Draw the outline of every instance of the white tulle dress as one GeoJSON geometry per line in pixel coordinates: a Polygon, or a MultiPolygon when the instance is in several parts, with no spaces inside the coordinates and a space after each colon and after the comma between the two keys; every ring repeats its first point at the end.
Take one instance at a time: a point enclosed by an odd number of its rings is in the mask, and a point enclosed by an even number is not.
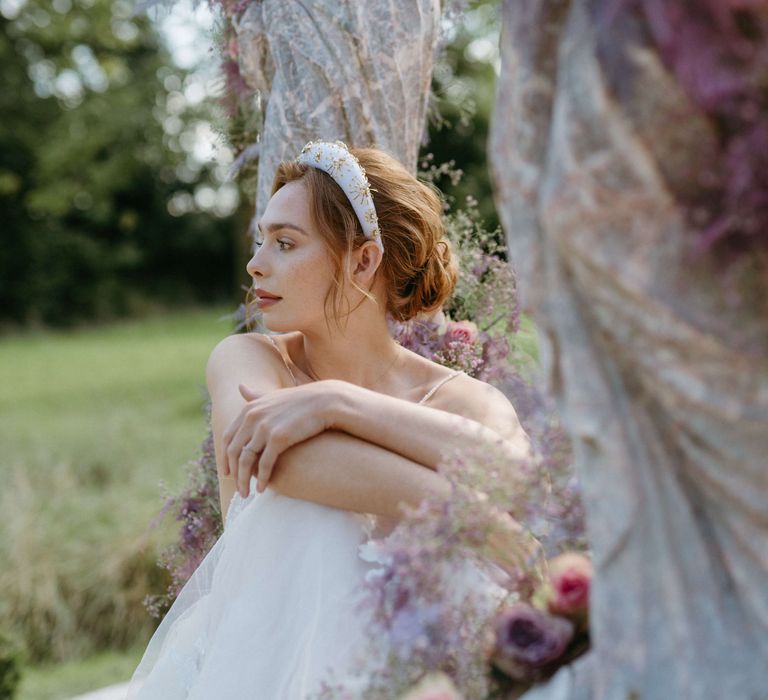
{"type": "MultiPolygon", "coordinates": [[[[387,529],[372,516],[345,511],[281,495],[268,488],[257,494],[253,476],[248,497],[233,496],[222,535],[187,583],[154,634],[130,682],[126,700],[302,700],[313,697],[331,669],[338,679],[351,669],[360,650],[364,648],[367,621],[364,610],[357,609],[363,592],[358,588],[369,570],[382,564],[371,556],[371,543],[387,529]]],[[[461,372],[454,372],[435,385],[419,403],[426,401],[441,385],[461,372]]]]}

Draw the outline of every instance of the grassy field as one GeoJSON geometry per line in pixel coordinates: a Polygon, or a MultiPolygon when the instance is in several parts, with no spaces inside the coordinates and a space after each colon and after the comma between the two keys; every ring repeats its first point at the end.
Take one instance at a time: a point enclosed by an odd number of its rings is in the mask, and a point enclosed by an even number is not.
{"type": "Polygon", "coordinates": [[[120,651],[108,650],[95,653],[83,659],[78,659],[65,662],[45,663],[27,669],[22,681],[17,700],[61,700],[128,680],[141,659],[147,640],[143,640],[129,649],[120,651]]]}
{"type": "Polygon", "coordinates": [[[155,564],[158,549],[173,537],[173,522],[149,532],[147,526],[163,503],[161,481],[173,493],[185,482],[186,463],[195,457],[206,430],[203,418],[204,370],[208,355],[218,340],[231,332],[231,321],[218,319],[232,309],[218,308],[186,312],[66,333],[37,331],[0,338],[0,477],[4,486],[0,495],[0,628],[23,640],[30,660],[78,660],[105,646],[128,648],[125,656],[100,654],[87,662],[30,668],[23,685],[22,700],[63,697],[102,684],[123,680],[155,625],[143,610],[142,599],[148,590],[160,591],[164,584],[155,564]]]}

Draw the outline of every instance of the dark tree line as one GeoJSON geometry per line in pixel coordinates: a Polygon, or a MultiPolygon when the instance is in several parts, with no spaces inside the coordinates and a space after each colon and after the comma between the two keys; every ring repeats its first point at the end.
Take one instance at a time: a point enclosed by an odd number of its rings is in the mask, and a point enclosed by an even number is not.
{"type": "MultiPolygon", "coordinates": [[[[0,250],[0,320],[6,327],[21,324],[67,325],[84,319],[101,319],[141,312],[149,306],[199,303],[227,298],[233,293],[233,220],[198,210],[174,217],[167,206],[173,194],[188,191],[212,176],[207,166],[190,182],[183,180],[186,154],[163,130],[169,99],[184,83],[185,73],[175,67],[147,17],[130,17],[131,4],[106,0],[29,0],[16,17],[0,17],[0,74],[4,88],[0,93],[0,203],[2,235],[0,250]]],[[[187,121],[205,116],[188,108],[180,117],[187,121]]]]}

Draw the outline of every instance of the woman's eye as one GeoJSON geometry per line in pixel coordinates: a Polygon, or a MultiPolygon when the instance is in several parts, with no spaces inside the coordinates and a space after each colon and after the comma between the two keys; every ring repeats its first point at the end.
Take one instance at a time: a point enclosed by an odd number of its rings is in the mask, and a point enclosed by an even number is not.
{"type": "MultiPolygon", "coordinates": [[[[280,240],[276,240],[279,250],[283,251],[289,249],[293,246],[291,242],[287,241],[280,240]]],[[[264,245],[265,241],[263,240],[254,240],[253,243],[255,249],[259,249],[264,245]]]]}

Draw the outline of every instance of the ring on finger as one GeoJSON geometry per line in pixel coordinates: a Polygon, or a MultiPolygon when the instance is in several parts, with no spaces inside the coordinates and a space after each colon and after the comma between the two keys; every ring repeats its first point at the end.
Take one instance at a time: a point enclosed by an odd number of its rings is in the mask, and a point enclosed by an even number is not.
{"type": "Polygon", "coordinates": [[[252,446],[248,445],[243,448],[243,451],[251,452],[251,453],[255,454],[258,452],[252,446]]]}

